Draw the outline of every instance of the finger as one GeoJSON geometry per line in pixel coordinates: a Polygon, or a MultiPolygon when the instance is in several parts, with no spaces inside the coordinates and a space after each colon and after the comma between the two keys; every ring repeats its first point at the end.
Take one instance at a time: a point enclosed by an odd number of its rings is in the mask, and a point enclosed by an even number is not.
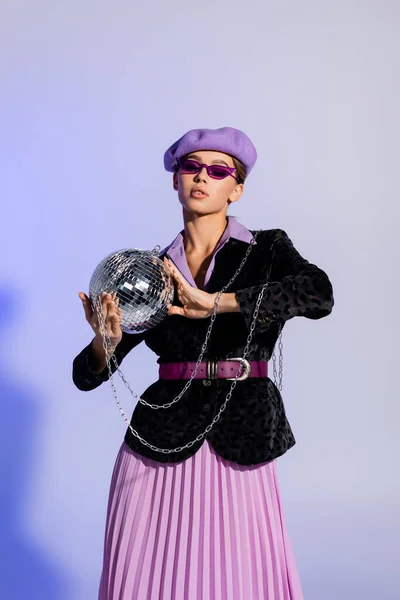
{"type": "Polygon", "coordinates": [[[175,265],[171,260],[167,259],[167,264],[170,271],[170,272],[174,273],[178,272],[178,270],[175,265]]]}
{"type": "Polygon", "coordinates": [[[115,291],[112,295],[112,299],[116,307],[117,311],[117,312],[121,310],[119,307],[119,299],[116,292],[115,291]]]}
{"type": "Polygon", "coordinates": [[[110,304],[114,304],[112,294],[108,293],[105,293],[102,297],[102,301],[101,303],[104,316],[106,319],[108,312],[110,304]]]}
{"type": "Polygon", "coordinates": [[[178,315],[182,316],[186,316],[185,315],[184,309],[173,305],[168,310],[168,316],[178,315]]]}
{"type": "Polygon", "coordinates": [[[119,334],[120,332],[121,327],[120,323],[120,319],[119,315],[115,314],[117,315],[112,316],[109,321],[109,326],[111,334],[111,335],[115,336],[119,334]]]}
{"type": "Polygon", "coordinates": [[[163,260],[164,267],[168,275],[171,275],[170,263],[168,259],[165,256],[163,260]]]}
{"type": "Polygon", "coordinates": [[[92,318],[93,314],[93,311],[89,297],[84,293],[83,292],[79,292],[79,297],[81,300],[84,310],[85,314],[85,318],[90,322],[92,318]]]}
{"type": "Polygon", "coordinates": [[[176,276],[173,271],[170,265],[166,265],[166,268],[168,276],[174,280],[176,280],[176,276]]]}
{"type": "Polygon", "coordinates": [[[94,312],[92,324],[95,328],[99,327],[99,313],[102,314],[103,319],[107,325],[108,304],[111,300],[111,295],[106,292],[102,292],[98,297],[96,301],[96,308],[94,312]]]}
{"type": "Polygon", "coordinates": [[[179,284],[183,287],[188,287],[189,285],[183,275],[174,267],[172,267],[171,271],[171,275],[172,277],[179,286],[179,284]]]}
{"type": "Polygon", "coordinates": [[[178,271],[178,270],[175,265],[170,259],[166,259],[166,264],[168,269],[170,273],[174,273],[178,271]]]}
{"type": "Polygon", "coordinates": [[[185,290],[182,284],[178,284],[177,289],[177,293],[181,300],[185,299],[185,300],[187,299],[187,295],[185,292],[185,290]]]}
{"type": "Polygon", "coordinates": [[[107,300],[105,304],[105,310],[106,312],[105,317],[107,328],[110,331],[112,328],[112,323],[113,319],[117,316],[117,306],[114,300],[110,299],[112,300],[107,300]]]}
{"type": "Polygon", "coordinates": [[[181,290],[178,290],[177,293],[178,298],[180,302],[184,305],[186,304],[186,298],[184,294],[183,294],[181,290]]]}

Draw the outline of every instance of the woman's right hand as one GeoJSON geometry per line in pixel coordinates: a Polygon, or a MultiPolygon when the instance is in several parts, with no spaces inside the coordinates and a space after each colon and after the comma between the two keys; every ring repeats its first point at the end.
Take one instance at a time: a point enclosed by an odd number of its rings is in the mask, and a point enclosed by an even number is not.
{"type": "MultiPolygon", "coordinates": [[[[101,300],[102,310],[105,322],[106,330],[110,339],[111,345],[114,349],[119,344],[122,338],[122,331],[120,322],[121,310],[118,305],[118,300],[115,293],[111,294],[104,292],[100,296],[101,300]]],[[[85,314],[86,319],[94,332],[99,342],[102,342],[102,338],[99,321],[98,320],[97,310],[93,310],[91,302],[88,296],[84,292],[79,292],[79,298],[81,299],[85,314]]]]}

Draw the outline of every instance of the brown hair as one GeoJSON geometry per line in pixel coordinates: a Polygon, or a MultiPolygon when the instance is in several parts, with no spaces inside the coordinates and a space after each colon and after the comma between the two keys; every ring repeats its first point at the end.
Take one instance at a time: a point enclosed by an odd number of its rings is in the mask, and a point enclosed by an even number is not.
{"type": "Polygon", "coordinates": [[[235,168],[237,169],[236,174],[238,183],[243,184],[246,178],[246,168],[243,163],[236,158],[232,156],[232,158],[235,168]]]}

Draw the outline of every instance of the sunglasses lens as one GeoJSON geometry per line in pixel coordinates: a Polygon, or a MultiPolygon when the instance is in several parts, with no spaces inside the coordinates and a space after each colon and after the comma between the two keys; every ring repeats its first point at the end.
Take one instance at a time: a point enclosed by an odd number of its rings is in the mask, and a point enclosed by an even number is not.
{"type": "Polygon", "coordinates": [[[230,173],[229,169],[223,166],[215,165],[209,167],[209,173],[211,177],[218,179],[222,179],[228,176],[230,173]]]}
{"type": "Polygon", "coordinates": [[[196,161],[187,159],[181,161],[180,164],[181,169],[186,173],[193,174],[199,172],[201,168],[201,165],[196,161]]]}
{"type": "MultiPolygon", "coordinates": [[[[191,159],[184,159],[179,162],[182,172],[189,174],[195,174],[200,172],[203,166],[202,164],[195,160],[191,159]]],[[[207,167],[207,171],[210,177],[217,179],[221,179],[225,178],[231,174],[230,169],[224,166],[220,165],[212,165],[207,167]]]]}

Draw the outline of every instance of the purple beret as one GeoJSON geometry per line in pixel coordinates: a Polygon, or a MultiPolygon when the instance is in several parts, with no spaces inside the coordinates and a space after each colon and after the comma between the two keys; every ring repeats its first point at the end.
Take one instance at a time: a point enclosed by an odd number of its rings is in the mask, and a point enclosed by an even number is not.
{"type": "Polygon", "coordinates": [[[253,144],[246,134],[239,130],[229,127],[225,127],[217,129],[198,129],[190,130],[174,143],[164,154],[164,165],[166,170],[170,172],[175,172],[177,165],[177,159],[196,151],[202,151],[210,150],[222,152],[230,155],[236,158],[242,162],[246,168],[246,174],[248,175],[252,169],[257,159],[257,153],[253,144]]]}

